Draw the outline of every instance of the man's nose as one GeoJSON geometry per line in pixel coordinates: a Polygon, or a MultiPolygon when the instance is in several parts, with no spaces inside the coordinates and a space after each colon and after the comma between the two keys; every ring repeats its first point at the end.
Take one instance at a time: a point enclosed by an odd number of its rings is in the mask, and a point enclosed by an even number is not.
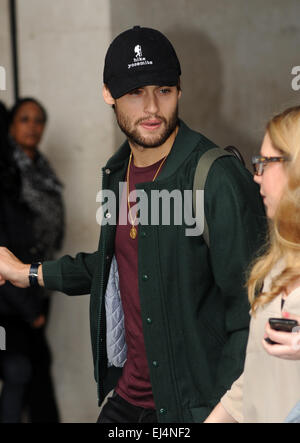
{"type": "Polygon", "coordinates": [[[145,104],[144,108],[145,112],[153,114],[157,113],[159,108],[158,103],[158,101],[156,95],[152,92],[150,92],[146,95],[145,100],[145,104]]]}

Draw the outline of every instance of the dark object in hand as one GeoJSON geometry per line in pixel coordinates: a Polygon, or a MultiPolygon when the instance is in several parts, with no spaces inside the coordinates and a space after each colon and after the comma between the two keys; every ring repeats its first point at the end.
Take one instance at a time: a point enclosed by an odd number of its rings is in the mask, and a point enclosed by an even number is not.
{"type": "MultiPolygon", "coordinates": [[[[288,319],[282,318],[269,318],[269,323],[271,328],[278,331],[291,332],[292,332],[293,328],[297,326],[298,326],[298,322],[295,320],[288,319]]],[[[279,344],[269,339],[271,338],[265,338],[266,342],[270,344],[279,344]]]]}

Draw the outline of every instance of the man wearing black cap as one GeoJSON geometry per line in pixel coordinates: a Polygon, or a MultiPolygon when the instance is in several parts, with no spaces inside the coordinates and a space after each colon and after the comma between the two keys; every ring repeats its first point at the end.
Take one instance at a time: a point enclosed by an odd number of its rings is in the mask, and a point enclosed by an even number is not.
{"type": "Polygon", "coordinates": [[[5,249],[0,247],[0,277],[22,287],[37,284],[72,295],[91,293],[90,313],[92,346],[100,406],[109,390],[114,389],[113,395],[104,406],[99,418],[100,423],[137,422],[184,422],[203,421],[225,392],[242,371],[248,332],[249,310],[244,284],[244,273],[258,244],[263,212],[257,189],[246,169],[234,157],[223,157],[215,161],[209,172],[205,187],[205,213],[210,235],[210,245],[205,242],[202,236],[187,236],[185,221],[180,224],[174,222],[175,215],[170,214],[170,224],[142,222],[133,198],[147,196],[149,221],[154,212],[151,206],[152,196],[159,191],[181,191],[192,190],[196,166],[202,153],[216,147],[210,140],[190,129],[178,117],[178,102],[181,95],[180,80],[181,68],[174,49],[164,34],[152,29],[135,27],[120,34],[109,47],[105,61],[103,95],[106,103],[113,106],[118,125],[128,138],[103,169],[103,190],[112,191],[121,200],[115,224],[113,213],[105,211],[98,250],[92,254],[80,253],[74,258],[67,256],[55,261],[46,261],[42,264],[24,265],[5,249]],[[122,192],[119,186],[120,182],[126,182],[122,192]]]}

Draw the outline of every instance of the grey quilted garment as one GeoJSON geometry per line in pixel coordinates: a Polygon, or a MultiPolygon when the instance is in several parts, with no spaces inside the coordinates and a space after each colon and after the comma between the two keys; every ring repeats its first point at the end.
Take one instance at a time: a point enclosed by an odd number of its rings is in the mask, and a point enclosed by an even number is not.
{"type": "Polygon", "coordinates": [[[119,283],[119,278],[116,258],[114,256],[111,264],[110,273],[105,296],[106,319],[107,331],[107,344],[108,366],[123,367],[125,363],[127,355],[127,346],[125,340],[124,315],[121,301],[119,283]]]}

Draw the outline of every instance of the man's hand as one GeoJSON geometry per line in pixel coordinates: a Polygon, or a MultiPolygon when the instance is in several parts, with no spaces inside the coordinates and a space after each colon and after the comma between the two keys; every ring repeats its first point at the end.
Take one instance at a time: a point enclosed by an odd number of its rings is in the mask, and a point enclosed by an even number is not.
{"type": "MultiPolygon", "coordinates": [[[[265,336],[262,342],[264,348],[270,355],[284,359],[293,360],[300,360],[300,328],[296,327],[299,331],[291,332],[285,332],[272,330],[268,322],[265,328],[265,336]],[[265,340],[265,338],[269,338],[279,344],[268,344],[265,340]]],[[[296,320],[300,326],[300,317],[298,316],[292,315],[284,311],[281,315],[285,318],[296,320]]]]}
{"type": "Polygon", "coordinates": [[[25,288],[29,287],[29,277],[30,264],[24,264],[16,257],[5,247],[0,247],[0,286],[5,284],[7,280],[8,281],[17,287],[21,288],[25,288]]]}

